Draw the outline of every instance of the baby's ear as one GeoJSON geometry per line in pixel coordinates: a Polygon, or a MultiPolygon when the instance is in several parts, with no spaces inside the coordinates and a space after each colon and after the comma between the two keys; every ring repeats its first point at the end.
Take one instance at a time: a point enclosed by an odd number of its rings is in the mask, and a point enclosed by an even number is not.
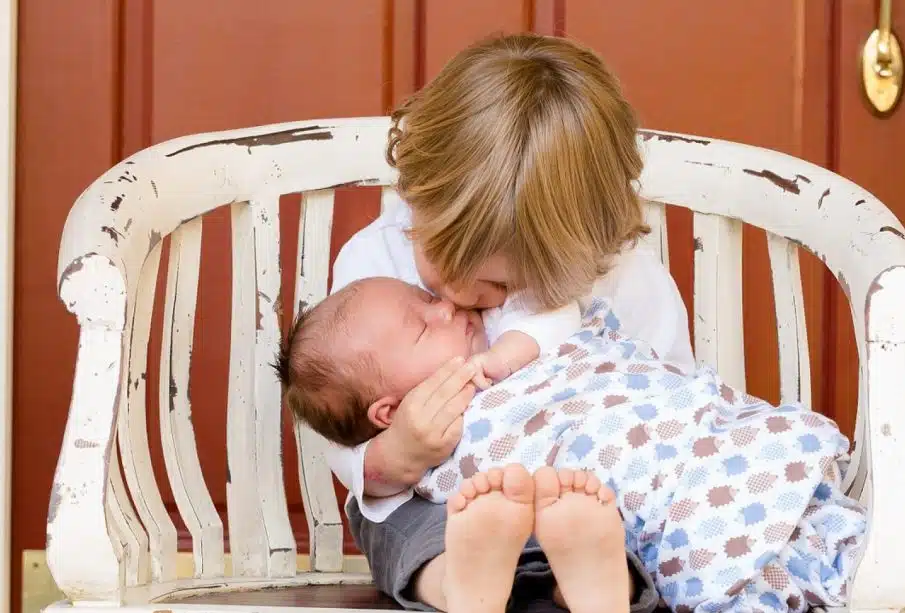
{"type": "Polygon", "coordinates": [[[372,424],[381,429],[386,429],[391,425],[398,403],[396,399],[392,397],[386,396],[379,399],[370,405],[368,409],[368,417],[372,424]]]}

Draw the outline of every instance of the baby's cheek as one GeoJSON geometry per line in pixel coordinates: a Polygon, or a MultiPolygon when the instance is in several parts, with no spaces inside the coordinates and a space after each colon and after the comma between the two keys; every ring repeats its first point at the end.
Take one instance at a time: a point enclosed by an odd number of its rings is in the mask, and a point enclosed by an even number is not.
{"type": "Polygon", "coordinates": [[[428,366],[425,362],[417,345],[397,347],[398,351],[386,350],[381,367],[384,382],[389,386],[387,393],[394,395],[405,395],[432,373],[424,374],[428,366]]]}
{"type": "Polygon", "coordinates": [[[420,347],[415,349],[411,353],[407,371],[410,375],[412,387],[416,386],[434,374],[444,366],[447,362],[461,353],[461,349],[453,349],[448,347],[444,349],[435,347],[429,351],[427,347],[420,347]]]}
{"type": "Polygon", "coordinates": [[[488,350],[489,346],[488,340],[485,333],[482,330],[474,336],[471,343],[471,355],[484,352],[488,350]]]}

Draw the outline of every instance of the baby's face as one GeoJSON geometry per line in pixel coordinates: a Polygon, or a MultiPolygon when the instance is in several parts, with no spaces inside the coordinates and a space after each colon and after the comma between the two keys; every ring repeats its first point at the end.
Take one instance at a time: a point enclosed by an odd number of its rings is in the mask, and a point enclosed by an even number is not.
{"type": "Polygon", "coordinates": [[[350,316],[349,326],[352,346],[356,349],[371,352],[378,364],[383,378],[380,394],[394,396],[400,399],[454,357],[467,358],[488,348],[482,320],[478,311],[458,309],[448,300],[440,299],[421,289],[394,279],[376,278],[367,280],[360,285],[355,307],[350,316]]]}

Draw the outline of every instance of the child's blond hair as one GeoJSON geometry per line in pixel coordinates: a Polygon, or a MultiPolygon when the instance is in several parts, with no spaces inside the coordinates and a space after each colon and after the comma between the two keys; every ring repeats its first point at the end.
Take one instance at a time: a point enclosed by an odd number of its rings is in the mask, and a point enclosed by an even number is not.
{"type": "Polygon", "coordinates": [[[610,256],[648,231],[634,186],[643,166],[636,142],[637,121],[615,78],[593,52],[564,39],[523,34],[490,39],[464,50],[449,62],[438,76],[394,113],[386,157],[399,171],[397,190],[413,209],[412,235],[444,281],[454,285],[469,283],[487,258],[501,252],[508,256],[514,288],[527,288],[541,308],[556,308],[589,292],[596,278],[606,272],[610,256]]]}

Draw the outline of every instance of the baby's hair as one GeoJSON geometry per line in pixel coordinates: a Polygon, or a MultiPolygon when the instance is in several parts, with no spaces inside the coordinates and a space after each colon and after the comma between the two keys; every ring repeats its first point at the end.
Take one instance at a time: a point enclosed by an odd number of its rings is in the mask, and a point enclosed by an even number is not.
{"type": "Polygon", "coordinates": [[[637,121],[616,80],[595,53],[568,40],[529,34],[492,38],[462,51],[444,67],[438,76],[394,112],[386,154],[389,163],[399,170],[397,190],[413,209],[412,235],[446,284],[463,284],[472,280],[485,260],[498,252],[509,255],[513,288],[526,288],[541,308],[556,308],[589,292],[596,278],[607,271],[611,257],[649,231],[633,183],[639,178],[643,163],[636,142],[637,121]]]}
{"type": "Polygon", "coordinates": [[[318,305],[301,308],[288,336],[282,343],[273,367],[283,387],[283,397],[294,418],[302,421],[327,439],[338,444],[352,447],[362,443],[377,435],[380,430],[369,420],[367,411],[374,398],[365,380],[367,374],[377,373],[376,365],[370,355],[353,356],[342,359],[340,338],[347,330],[348,308],[356,293],[356,284],[352,284],[327,298],[318,305]]]}

